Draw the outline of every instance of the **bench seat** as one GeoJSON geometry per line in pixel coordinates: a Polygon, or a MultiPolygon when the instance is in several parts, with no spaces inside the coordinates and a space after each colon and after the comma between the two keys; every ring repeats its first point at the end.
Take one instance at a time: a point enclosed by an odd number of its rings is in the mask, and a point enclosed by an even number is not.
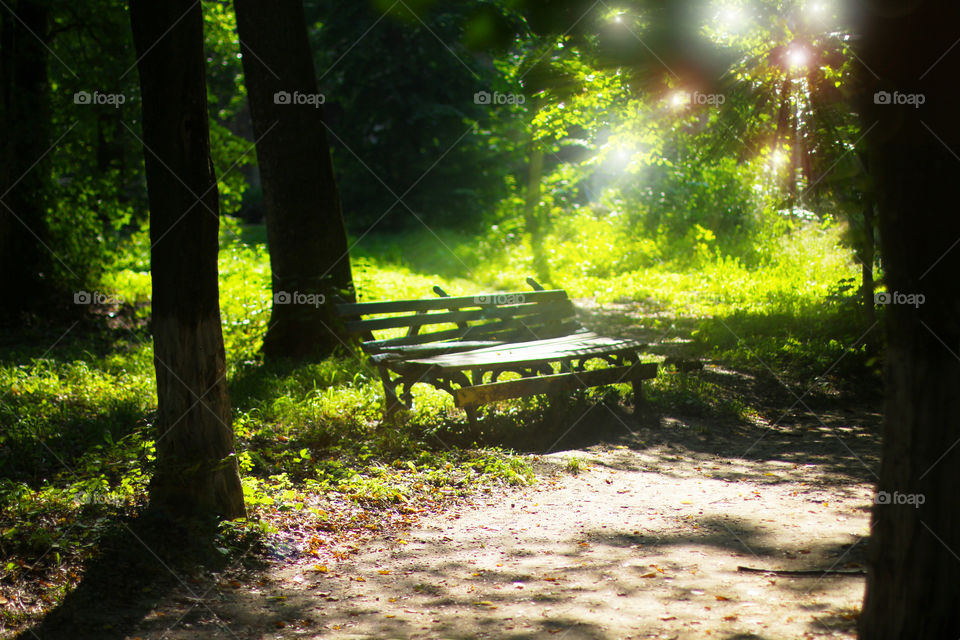
{"type": "Polygon", "coordinates": [[[585,332],[550,339],[497,345],[423,358],[406,360],[398,365],[398,369],[409,370],[413,372],[435,369],[443,372],[480,367],[487,369],[509,369],[547,362],[568,361],[636,351],[646,348],[646,344],[635,340],[620,339],[601,336],[591,332],[585,332]]]}
{"type": "Polygon", "coordinates": [[[641,353],[647,345],[641,341],[603,336],[583,328],[575,319],[575,309],[564,290],[544,290],[529,278],[533,292],[489,293],[451,298],[435,286],[438,298],[342,304],[337,306],[337,314],[345,319],[347,330],[362,337],[362,347],[378,368],[385,390],[388,418],[402,405],[412,407],[411,386],[424,382],[452,394],[456,406],[465,409],[472,424],[476,422],[478,407],[489,402],[544,393],[551,395],[604,384],[632,383],[636,407],[642,401],[642,381],[657,376],[658,364],[641,362],[641,353]],[[506,371],[520,375],[519,379],[498,380],[506,371]],[[380,338],[374,335],[375,330],[392,332],[380,338]],[[602,363],[601,368],[586,365],[591,361],[602,363]]]}

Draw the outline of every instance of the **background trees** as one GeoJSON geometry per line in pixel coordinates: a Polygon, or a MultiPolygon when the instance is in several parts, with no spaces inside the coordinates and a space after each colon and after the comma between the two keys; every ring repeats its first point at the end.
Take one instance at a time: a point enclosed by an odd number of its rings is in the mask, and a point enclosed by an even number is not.
{"type": "Polygon", "coordinates": [[[374,227],[380,231],[423,228],[421,224],[477,228],[505,191],[504,176],[523,171],[524,140],[518,131],[511,131],[512,105],[477,105],[473,95],[480,91],[521,91],[517,79],[508,73],[509,58],[494,59],[488,53],[471,51],[464,43],[471,17],[483,3],[399,3],[386,13],[371,2],[345,3],[334,0],[323,0],[306,8],[320,88],[328,98],[325,108],[333,132],[334,163],[349,229],[358,235],[374,227]]]}
{"type": "Polygon", "coordinates": [[[57,287],[52,268],[55,258],[50,249],[50,233],[46,212],[51,186],[50,160],[48,156],[50,140],[50,102],[47,64],[49,12],[44,2],[25,0],[0,8],[0,125],[5,132],[0,145],[0,273],[0,309],[7,312],[36,305],[57,287]]]}
{"type": "MultiPolygon", "coordinates": [[[[581,2],[356,3],[327,0],[307,7],[238,1],[243,49],[228,4],[133,6],[133,40],[124,2],[97,0],[85,11],[67,3],[17,0],[0,9],[0,115],[5,133],[0,144],[0,306],[21,313],[45,298],[67,303],[81,289],[123,293],[124,302],[80,308],[133,335],[151,321],[158,390],[156,503],[230,516],[242,513],[224,379],[243,387],[267,356],[313,356],[336,348],[321,308],[277,305],[271,328],[260,279],[274,282],[274,292],[350,295],[354,276],[368,297],[421,295],[439,277],[508,288],[535,271],[580,296],[670,310],[698,324],[691,340],[730,359],[744,356],[731,317],[751,331],[772,317],[779,323],[763,343],[787,371],[851,367],[846,379],[869,379],[873,361],[888,360],[890,390],[882,490],[926,494],[922,510],[877,509],[877,554],[862,628],[869,636],[919,627],[935,635],[955,630],[946,549],[959,546],[950,518],[956,375],[955,220],[948,214],[957,140],[950,27],[956,17],[947,3],[922,2],[856,23],[836,5],[783,0],[705,3],[650,0],[611,6],[581,2]],[[924,294],[922,307],[873,306],[873,285],[885,292],[924,294]],[[218,309],[217,248],[223,248],[221,281],[232,285],[223,300],[230,351],[223,355],[218,309]],[[277,91],[324,94],[325,108],[279,104],[277,91]],[[872,99],[877,91],[923,94],[928,103],[883,105],[872,99]],[[888,353],[871,341],[874,312],[889,323],[888,353]],[[115,104],[86,103],[80,98],[95,91],[125,98],[115,104]],[[879,212],[884,261],[876,261],[874,210],[879,212]],[[271,247],[269,267],[260,238],[265,210],[271,247]],[[854,258],[860,261],[861,294],[853,295],[854,258]],[[146,185],[154,218],[148,235],[146,185]],[[188,16],[166,37],[159,37],[181,15],[188,16]],[[334,177],[344,198],[342,223],[334,177]],[[934,616],[915,617],[930,602],[934,616]],[[132,76],[139,58],[142,88],[132,76]]],[[[291,420],[306,433],[304,447],[242,458],[245,469],[272,476],[333,437],[313,432],[349,415],[349,437],[361,442],[377,406],[360,370],[351,370],[350,392],[335,402],[296,381],[309,410],[288,400],[243,408],[236,433],[272,441],[291,420]]],[[[46,450],[29,447],[34,428],[65,431],[51,406],[69,414],[71,394],[41,393],[42,348],[8,363],[13,428],[0,435],[18,443],[3,460],[36,484],[49,468],[46,450]]],[[[129,400],[102,434],[94,428],[63,450],[112,445],[153,409],[129,400]]],[[[326,362],[302,377],[346,385],[344,367],[326,362]]],[[[102,365],[112,376],[138,369],[125,354],[102,365]]],[[[139,476],[152,476],[152,460],[144,453],[139,476]]],[[[101,486],[136,486],[103,474],[101,486]]]]}
{"type": "Polygon", "coordinates": [[[336,329],[338,322],[331,311],[334,299],[355,300],[346,234],[331,163],[323,107],[326,98],[318,90],[301,0],[279,3],[236,0],[237,26],[242,45],[244,74],[248,93],[265,207],[274,296],[271,321],[264,339],[264,353],[271,358],[322,357],[345,345],[348,338],[336,329]]]}

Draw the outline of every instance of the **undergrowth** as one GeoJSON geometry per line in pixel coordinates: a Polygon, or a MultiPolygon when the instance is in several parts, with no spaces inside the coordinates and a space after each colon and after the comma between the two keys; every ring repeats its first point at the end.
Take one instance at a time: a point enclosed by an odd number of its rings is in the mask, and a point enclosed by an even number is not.
{"type": "MultiPolygon", "coordinates": [[[[271,307],[269,258],[263,244],[229,241],[220,252],[220,298],[234,429],[249,519],[222,525],[222,546],[237,550],[298,529],[301,546],[312,553],[360,530],[380,530],[390,513],[400,523],[440,502],[498,484],[527,484],[535,479],[527,460],[490,443],[526,443],[526,435],[541,429],[551,409],[543,397],[505,401],[483,412],[483,435],[479,439],[445,393],[419,384],[414,390],[415,408],[394,425],[383,423],[384,394],[376,371],[358,354],[345,353],[314,364],[292,368],[263,364],[260,350],[271,307]]],[[[31,335],[0,350],[0,598],[17,606],[4,606],[0,627],[17,627],[55,603],[82,577],[84,563],[96,554],[98,541],[109,527],[142,511],[154,462],[152,423],[156,405],[152,347],[148,331],[150,286],[146,237],[138,236],[115,269],[103,276],[102,289],[125,301],[66,332],[31,335]]],[[[845,376],[876,365],[876,352],[870,348],[850,284],[855,271],[834,230],[810,226],[778,240],[767,261],[748,265],[714,251],[708,238],[695,239],[688,257],[669,258],[647,239],[633,239],[595,219],[579,230],[572,220],[546,242],[551,285],[567,289],[574,298],[595,298],[603,309],[626,303],[643,311],[637,325],[661,329],[678,319],[689,319],[691,347],[697,355],[734,368],[764,370],[794,378],[818,375],[831,368],[845,376]]],[[[487,290],[529,290],[524,280],[533,273],[531,248],[519,237],[506,238],[496,229],[481,239],[450,233],[365,238],[352,253],[360,300],[432,297],[434,284],[454,295],[487,290]]],[[[661,375],[648,386],[653,407],[743,418],[754,409],[697,375],[661,375]]],[[[631,395],[628,384],[582,392],[573,401],[617,404],[631,395]]],[[[577,473],[581,465],[574,457],[567,470],[577,473]]]]}

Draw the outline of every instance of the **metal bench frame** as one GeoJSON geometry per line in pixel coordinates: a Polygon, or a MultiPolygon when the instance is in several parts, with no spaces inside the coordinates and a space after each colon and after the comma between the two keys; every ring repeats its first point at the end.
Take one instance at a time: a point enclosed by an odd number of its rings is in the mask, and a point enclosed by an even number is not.
{"type": "Polygon", "coordinates": [[[555,395],[576,389],[631,382],[637,410],[643,399],[642,381],[657,376],[657,362],[642,363],[640,354],[647,344],[638,341],[600,336],[585,329],[575,318],[575,309],[564,290],[543,290],[533,279],[527,279],[535,291],[481,294],[450,298],[438,287],[433,288],[441,297],[425,299],[339,304],[335,312],[345,320],[347,331],[363,338],[361,345],[378,369],[385,391],[387,419],[391,419],[400,407],[412,408],[412,385],[424,382],[452,394],[456,406],[464,409],[472,425],[476,424],[478,407],[495,401],[539,394],[555,395]],[[407,328],[405,336],[382,339],[374,338],[372,331],[407,328]],[[586,362],[599,359],[610,366],[586,371],[586,362]],[[497,380],[505,372],[517,372],[522,378],[504,381],[497,380]]]}

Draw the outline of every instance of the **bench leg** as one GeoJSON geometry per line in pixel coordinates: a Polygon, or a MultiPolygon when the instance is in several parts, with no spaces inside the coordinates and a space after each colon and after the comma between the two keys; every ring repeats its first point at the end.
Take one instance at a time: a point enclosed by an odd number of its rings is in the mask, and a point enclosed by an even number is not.
{"type": "Polygon", "coordinates": [[[480,436],[480,430],[478,420],[478,413],[479,407],[473,405],[463,406],[468,418],[469,429],[474,436],[480,436]]]}
{"type": "MultiPolygon", "coordinates": [[[[463,409],[467,413],[469,427],[471,434],[477,437],[480,435],[480,429],[478,421],[479,405],[464,405],[463,409]]],[[[484,371],[480,368],[472,370],[469,378],[470,386],[482,384],[484,371]]],[[[491,373],[491,380],[494,380],[498,374],[495,371],[491,373]]]]}
{"type": "Polygon", "coordinates": [[[393,422],[396,415],[403,405],[398,397],[396,392],[397,384],[395,380],[391,379],[389,370],[385,367],[379,367],[379,371],[384,390],[385,398],[385,419],[389,422],[393,422]]]}
{"type": "Polygon", "coordinates": [[[637,420],[639,420],[643,411],[645,402],[643,388],[643,379],[639,377],[634,377],[631,382],[634,398],[634,402],[633,417],[637,420]]]}

